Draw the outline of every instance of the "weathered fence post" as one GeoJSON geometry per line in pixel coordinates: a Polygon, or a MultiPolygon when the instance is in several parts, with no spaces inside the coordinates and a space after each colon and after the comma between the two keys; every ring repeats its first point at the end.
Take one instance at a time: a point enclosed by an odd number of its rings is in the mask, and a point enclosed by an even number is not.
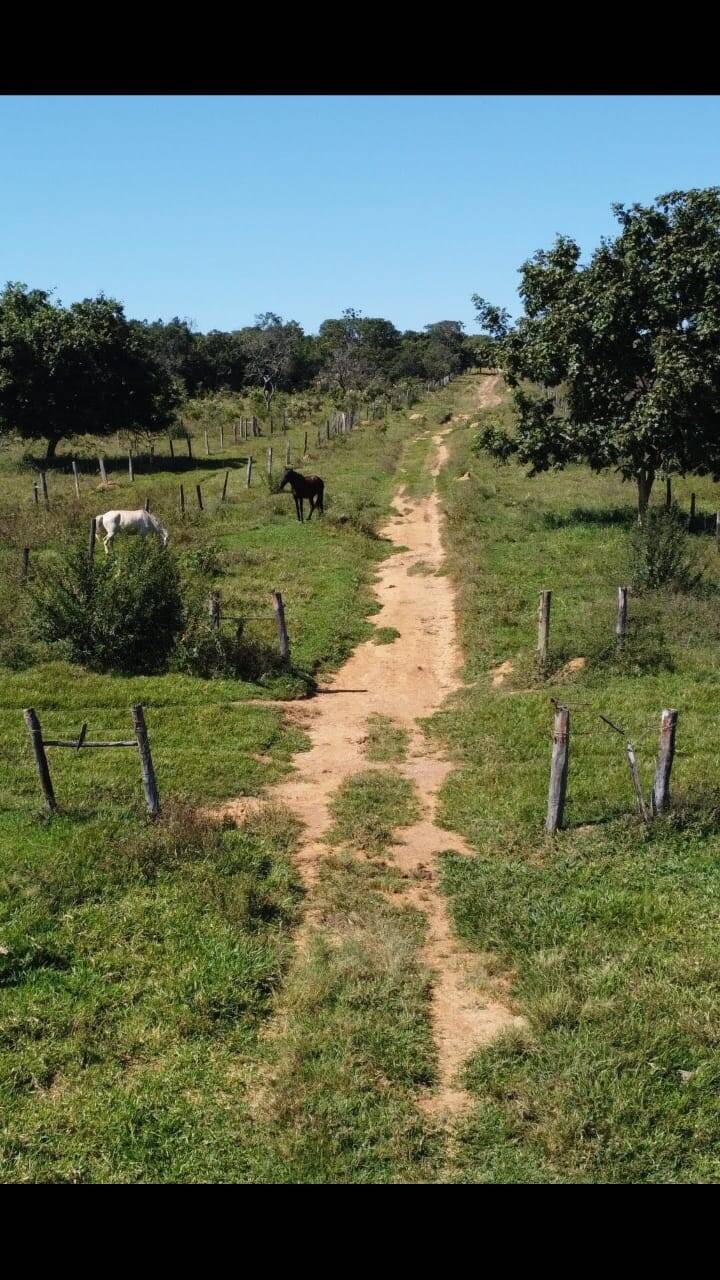
{"type": "Polygon", "coordinates": [[[174,460],[174,448],[172,436],[168,436],[168,440],[170,453],[170,457],[174,460]]]}
{"type": "Polygon", "coordinates": [[[128,456],[128,468],[129,480],[134,482],[134,476],[133,459],[131,451],[128,456]]]}
{"type": "Polygon", "coordinates": [[[35,505],[39,505],[39,488],[36,482],[33,482],[32,487],[33,494],[35,505]]]}
{"type": "Polygon", "coordinates": [[[198,507],[201,511],[204,510],[201,489],[199,482],[196,486],[196,491],[198,507]]]}
{"type": "Polygon", "coordinates": [[[213,591],[210,596],[209,601],[209,619],[211,627],[218,629],[220,625],[221,611],[219,591],[213,591]]]}
{"type": "Polygon", "coordinates": [[[273,477],[272,476],[273,462],[273,450],[270,446],[267,451],[267,473],[269,478],[273,477]]]}
{"type": "Polygon", "coordinates": [[[34,709],[28,707],[23,713],[25,722],[30,736],[32,748],[46,807],[51,814],[56,810],[56,802],[47,759],[44,747],[40,723],[34,709]]]}
{"type": "Polygon", "coordinates": [[[29,568],[30,550],[27,546],[22,549],[22,582],[26,584],[29,574],[29,568]]]}
{"type": "Polygon", "coordinates": [[[230,472],[226,469],[222,493],[221,501],[224,503],[226,500],[226,495],[229,477],[230,472]]]}
{"type": "Polygon", "coordinates": [[[204,433],[205,447],[206,455],[209,455],[210,451],[209,446],[208,432],[205,428],[204,433]]]}
{"type": "Polygon", "coordinates": [[[716,549],[720,552],[720,510],[716,514],[716,549]]]}
{"type": "Polygon", "coordinates": [[[185,517],[185,502],[184,487],[182,484],[179,486],[180,500],[180,505],[181,517],[185,517]]]}
{"type": "Polygon", "coordinates": [[[246,487],[251,488],[253,459],[250,455],[247,462],[246,481],[246,487]]]}
{"type": "Polygon", "coordinates": [[[238,442],[237,429],[237,421],[233,421],[233,441],[236,446],[238,442]]]}
{"type": "Polygon", "coordinates": [[[192,444],[190,434],[189,436],[189,432],[186,436],[186,442],[188,454],[188,458],[192,459],[193,455],[192,454],[192,444]]]}
{"type": "Polygon", "coordinates": [[[77,463],[75,459],[72,459],[72,468],[73,472],[74,484],[76,496],[79,500],[80,496],[79,479],[78,472],[77,463]]]}
{"type": "Polygon", "coordinates": [[[145,498],[144,509],[147,513],[148,512],[150,511],[150,500],[149,496],[145,498]]]}
{"type": "Polygon", "coordinates": [[[274,433],[274,426],[273,417],[271,413],[269,416],[269,433],[271,437],[274,433]]]}
{"type": "Polygon", "coordinates": [[[272,595],[273,607],[276,617],[279,639],[279,649],[281,660],[285,662],[289,661],[290,653],[290,646],[285,619],[284,606],[281,593],[273,590],[272,595]]]}
{"type": "Polygon", "coordinates": [[[616,641],[618,649],[623,648],[627,629],[627,614],[628,588],[622,586],[618,588],[618,598],[616,628],[616,641]]]}
{"type": "Polygon", "coordinates": [[[544,665],[547,660],[549,642],[550,614],[552,591],[547,590],[540,592],[538,612],[538,640],[537,647],[539,662],[544,665]]]}
{"type": "Polygon", "coordinates": [[[632,779],[637,798],[638,806],[642,818],[645,823],[649,823],[649,817],[643,796],[642,787],[633,744],[628,740],[626,744],[626,752],[629,764],[632,779]]]}
{"type": "Polygon", "coordinates": [[[307,456],[308,442],[308,433],[306,430],[304,434],[304,439],[303,456],[307,456]]]}
{"type": "Polygon", "coordinates": [[[672,486],[671,477],[668,475],[666,478],[666,502],[665,504],[668,509],[672,504],[672,486]]]}
{"type": "Polygon", "coordinates": [[[88,544],[88,555],[91,560],[94,558],[96,538],[96,517],[91,517],[89,525],[88,544]]]}
{"type": "Polygon", "coordinates": [[[146,803],[149,814],[154,817],[159,813],[160,804],[150,747],[144,715],[143,706],[138,704],[132,706],[132,717],[139,750],[141,774],[146,803]]]}
{"type": "Polygon", "coordinates": [[[696,494],[691,492],[691,498],[689,519],[688,526],[689,530],[693,530],[695,526],[696,508],[696,494]]]}
{"type": "Polygon", "coordinates": [[[103,457],[100,455],[98,459],[99,463],[99,467],[101,478],[101,482],[105,487],[107,484],[107,479],[105,465],[103,457]]]}
{"type": "Polygon", "coordinates": [[[666,709],[662,711],[659,748],[653,789],[651,795],[651,810],[654,815],[662,813],[669,807],[670,797],[670,778],[675,750],[675,738],[678,716],[678,711],[674,709],[666,709]]]}
{"type": "Polygon", "coordinates": [[[554,717],[553,738],[547,814],[545,829],[548,834],[553,834],[562,827],[566,795],[569,753],[570,713],[567,707],[556,704],[554,717]]]}
{"type": "Polygon", "coordinates": [[[222,423],[220,425],[220,445],[222,451],[224,448],[224,427],[222,423]]]}
{"type": "Polygon", "coordinates": [[[42,486],[45,508],[49,510],[49,499],[46,472],[41,470],[40,477],[42,486]]]}

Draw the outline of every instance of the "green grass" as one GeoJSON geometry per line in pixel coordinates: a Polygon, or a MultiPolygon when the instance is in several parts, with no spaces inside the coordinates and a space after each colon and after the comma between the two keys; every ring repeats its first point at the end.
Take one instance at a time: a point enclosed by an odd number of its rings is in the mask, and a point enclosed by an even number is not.
{"type": "Polygon", "coordinates": [[[366,751],[369,760],[376,762],[400,762],[406,759],[409,740],[409,735],[407,731],[390,717],[378,714],[374,714],[368,717],[368,729],[366,751]]]}
{"type": "Polygon", "coordinates": [[[327,838],[332,844],[347,845],[358,850],[376,854],[382,853],[392,841],[396,828],[409,825],[419,818],[420,812],[413,784],[395,769],[368,769],[349,778],[340,785],[331,800],[330,811],[335,820],[327,838]]]}
{"type": "Polygon", "coordinates": [[[394,642],[401,634],[397,628],[389,626],[376,628],[371,638],[373,643],[379,645],[390,644],[394,642]]]}
{"type": "Polygon", "coordinates": [[[430,980],[417,958],[424,930],[422,915],[393,901],[403,884],[397,872],[341,854],[325,859],[313,901],[316,924],[284,987],[278,1010],[279,1032],[267,1041],[270,1084],[257,1115],[258,1141],[267,1153],[260,1180],[302,1183],[386,1183],[434,1181],[440,1149],[438,1135],[416,1108],[417,1095],[434,1080],[435,1056],[428,1016],[430,980]]]}
{"type": "MultiPolygon", "coordinates": [[[[454,1177],[467,1182],[715,1182],[720,1180],[717,1085],[720,1068],[720,974],[713,925],[720,893],[720,837],[716,737],[719,560],[709,533],[693,538],[706,565],[707,587],[697,594],[630,594],[631,627],[625,651],[617,657],[613,634],[617,586],[630,581],[634,494],[613,475],[593,476],[580,466],[530,480],[517,467],[471,456],[467,432],[453,433],[451,460],[440,481],[447,518],[449,568],[458,586],[459,616],[469,686],[428,724],[458,760],[441,794],[440,820],[463,833],[478,851],[477,859],[444,858],[444,884],[460,937],[513,975],[512,1000],[529,1025],[473,1057],[466,1075],[478,1107],[460,1129],[454,1177]],[[662,708],[680,709],[672,814],[646,831],[639,822],[622,742],[599,718],[601,712],[623,725],[635,744],[646,794],[651,783],[662,708]],[[571,707],[571,756],[565,830],[553,841],[543,836],[552,727],[551,694],[571,707]],[[538,591],[553,590],[550,661],[543,675],[534,657],[538,591]],[[509,658],[515,670],[502,688],[491,688],[489,670],[509,658]],[[569,679],[562,670],[566,660],[586,656],[588,664],[569,679]],[[468,471],[472,479],[460,486],[453,479],[468,471]]],[[[720,506],[718,490],[708,478],[675,483],[675,497],[687,508],[691,488],[707,513],[720,506]]]]}

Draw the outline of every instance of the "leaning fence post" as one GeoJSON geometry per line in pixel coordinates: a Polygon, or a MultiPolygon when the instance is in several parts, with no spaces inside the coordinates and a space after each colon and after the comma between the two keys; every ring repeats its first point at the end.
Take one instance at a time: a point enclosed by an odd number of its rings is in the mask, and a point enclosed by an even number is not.
{"type": "Polygon", "coordinates": [[[629,764],[632,779],[637,798],[638,806],[642,818],[645,823],[649,823],[649,817],[642,791],[642,787],[633,744],[628,740],[626,744],[626,752],[629,764]]]}
{"type": "Polygon", "coordinates": [[[40,723],[34,709],[28,707],[23,713],[26,725],[30,736],[32,748],[46,807],[51,814],[56,810],[56,802],[47,759],[43,742],[40,723]]]}
{"type": "Polygon", "coordinates": [[[99,456],[98,460],[99,462],[99,467],[101,478],[101,482],[103,486],[107,486],[107,478],[104,460],[102,456],[99,456]]]}
{"type": "Polygon", "coordinates": [[[678,715],[678,711],[674,709],[662,710],[659,748],[654,783],[651,795],[651,808],[654,815],[666,811],[669,806],[670,798],[670,778],[675,750],[675,738],[678,715]]]}
{"type": "Polygon", "coordinates": [[[275,613],[278,628],[280,657],[283,662],[288,662],[290,655],[290,646],[285,619],[284,606],[281,593],[273,590],[272,594],[273,608],[275,613]]]}
{"type": "Polygon", "coordinates": [[[75,492],[78,499],[80,498],[80,493],[78,471],[77,463],[75,459],[72,459],[72,466],[74,481],[75,492]]]}
{"type": "Polygon", "coordinates": [[[152,758],[142,705],[132,705],[132,717],[139,751],[142,781],[148,811],[151,816],[155,816],[159,813],[160,805],[152,758]]]}
{"type": "Polygon", "coordinates": [[[544,665],[547,660],[548,652],[550,620],[550,614],[552,591],[546,590],[540,593],[538,612],[538,637],[537,650],[540,663],[544,665]]]}
{"type": "Polygon", "coordinates": [[[308,433],[306,430],[304,434],[304,439],[303,456],[307,456],[308,440],[308,433]]]}
{"type": "Polygon", "coordinates": [[[553,834],[562,827],[566,795],[569,753],[570,713],[567,707],[556,704],[554,719],[552,751],[547,815],[545,829],[548,834],[553,834]]]}
{"type": "Polygon", "coordinates": [[[251,488],[253,459],[250,455],[247,462],[246,481],[246,487],[251,488]]]}
{"type": "Polygon", "coordinates": [[[174,460],[174,448],[172,436],[168,436],[168,441],[170,454],[170,458],[174,460]]]}
{"type": "Polygon", "coordinates": [[[91,517],[89,525],[88,544],[88,555],[91,561],[94,557],[96,538],[96,517],[91,517]]]}
{"type": "Polygon", "coordinates": [[[627,627],[627,610],[628,588],[622,586],[618,588],[618,601],[616,627],[616,639],[618,650],[624,646],[627,627]]]}
{"type": "Polygon", "coordinates": [[[201,489],[199,482],[196,486],[196,491],[198,507],[201,511],[204,510],[201,489]]]}
{"type": "Polygon", "coordinates": [[[186,441],[188,456],[191,460],[193,456],[192,451],[192,444],[190,435],[187,432],[186,437],[186,441]]]}
{"type": "Polygon", "coordinates": [[[226,470],[221,499],[222,502],[225,502],[228,483],[229,477],[229,470],[226,470]]]}

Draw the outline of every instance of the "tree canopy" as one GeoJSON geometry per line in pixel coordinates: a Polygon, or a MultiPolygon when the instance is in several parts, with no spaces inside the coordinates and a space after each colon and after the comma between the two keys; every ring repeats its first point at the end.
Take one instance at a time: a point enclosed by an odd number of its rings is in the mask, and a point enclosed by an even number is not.
{"type": "Polygon", "coordinates": [[[0,432],[16,431],[25,439],[47,439],[47,461],[51,460],[60,440],[71,435],[88,433],[105,435],[119,429],[153,431],[168,427],[178,399],[171,376],[154,356],[142,328],[126,320],[121,304],[102,295],[64,307],[43,290],[30,290],[21,283],[9,283],[0,295],[0,432]]]}
{"type": "Polygon", "coordinates": [[[500,457],[517,456],[533,474],[581,459],[598,471],[611,467],[637,484],[640,515],[645,512],[656,474],[720,474],[720,187],[667,193],[648,206],[615,204],[612,209],[621,229],[615,238],[604,238],[586,265],[581,264],[579,245],[568,236],[558,236],[552,248],[539,251],[522,266],[520,293],[526,312],[513,328],[506,313],[475,296],[479,322],[498,343],[500,361],[513,391],[519,418],[513,437],[489,427],[479,434],[478,445],[500,457]],[[551,392],[563,386],[561,398],[551,392]]]}

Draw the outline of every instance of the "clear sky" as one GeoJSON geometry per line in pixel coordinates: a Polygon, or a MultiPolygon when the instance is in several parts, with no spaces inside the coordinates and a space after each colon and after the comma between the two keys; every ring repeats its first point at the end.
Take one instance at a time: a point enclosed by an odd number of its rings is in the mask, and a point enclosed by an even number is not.
{"type": "Polygon", "coordinates": [[[440,319],[460,319],[473,330],[473,291],[518,313],[517,270],[524,259],[562,232],[575,236],[586,254],[613,226],[611,202],[645,202],[671,189],[720,184],[720,97],[678,96],[351,96],[128,96],[0,96],[0,284],[10,279],[55,291],[64,303],[102,291],[123,301],[131,317],[188,317],[201,329],[241,327],[265,309],[299,321],[308,332],[349,305],[412,329],[440,319]]]}

